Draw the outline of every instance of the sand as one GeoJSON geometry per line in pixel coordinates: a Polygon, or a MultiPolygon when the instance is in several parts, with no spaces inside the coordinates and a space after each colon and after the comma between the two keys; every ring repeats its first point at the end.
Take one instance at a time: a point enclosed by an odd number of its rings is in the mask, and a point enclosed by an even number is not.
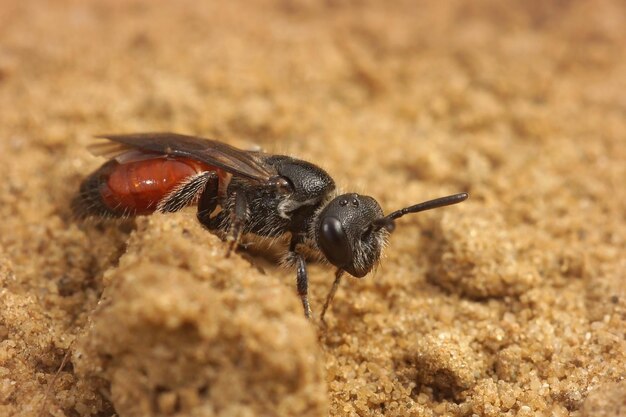
{"type": "MultiPolygon", "coordinates": [[[[246,2],[68,1],[47,2],[3,0],[0,9],[0,416],[626,416],[626,186],[626,8],[622,1],[499,2],[250,1],[246,2]],[[241,146],[259,145],[269,152],[292,154],[323,166],[342,188],[373,195],[387,211],[461,190],[472,194],[464,204],[401,219],[376,274],[342,282],[325,326],[305,320],[295,290],[295,273],[278,267],[272,253],[251,246],[226,259],[226,245],[197,224],[193,209],[121,222],[76,222],[69,206],[82,178],[104,162],[85,150],[94,134],[169,130],[215,138],[241,146]]],[[[317,319],[334,274],[328,266],[310,263],[311,303],[317,319]]]]}

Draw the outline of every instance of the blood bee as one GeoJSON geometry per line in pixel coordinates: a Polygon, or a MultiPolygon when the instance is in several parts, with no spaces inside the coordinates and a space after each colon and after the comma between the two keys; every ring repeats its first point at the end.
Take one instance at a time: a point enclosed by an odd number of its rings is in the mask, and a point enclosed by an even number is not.
{"type": "Polygon", "coordinates": [[[468,198],[468,193],[460,193],[424,202],[385,215],[375,198],[354,193],[339,194],[331,177],[323,170],[312,163],[287,156],[239,149],[219,141],[170,133],[141,133],[125,135],[104,135],[100,143],[90,148],[95,154],[110,157],[108,161],[84,180],[72,207],[78,217],[119,217],[149,214],[155,211],[173,212],[191,204],[197,205],[197,219],[206,228],[228,238],[230,242],[229,253],[234,249],[243,234],[249,233],[268,238],[275,238],[288,234],[290,242],[284,257],[284,263],[295,268],[297,290],[302,302],[306,318],[312,316],[308,298],[308,278],[303,249],[315,252],[337,268],[334,282],[321,314],[322,319],[344,272],[359,278],[368,274],[379,260],[386,240],[395,227],[395,220],[405,215],[461,202],[468,198]]]}

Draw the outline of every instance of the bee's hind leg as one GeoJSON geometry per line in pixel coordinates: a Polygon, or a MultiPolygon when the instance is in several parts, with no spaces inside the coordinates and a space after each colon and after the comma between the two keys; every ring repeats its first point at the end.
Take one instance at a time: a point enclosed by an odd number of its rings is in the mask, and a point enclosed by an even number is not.
{"type": "Polygon", "coordinates": [[[206,185],[199,197],[198,202],[197,218],[199,222],[210,230],[214,230],[214,220],[210,216],[216,208],[218,204],[218,194],[219,178],[216,172],[211,172],[206,181],[206,185]]]}
{"type": "MultiPolygon", "coordinates": [[[[162,199],[158,202],[156,211],[163,213],[175,212],[190,204],[200,197],[199,204],[203,199],[208,201],[211,195],[217,197],[218,176],[216,172],[205,171],[189,177],[179,184],[162,199]]],[[[209,213],[213,211],[217,203],[217,199],[209,213]]]]}

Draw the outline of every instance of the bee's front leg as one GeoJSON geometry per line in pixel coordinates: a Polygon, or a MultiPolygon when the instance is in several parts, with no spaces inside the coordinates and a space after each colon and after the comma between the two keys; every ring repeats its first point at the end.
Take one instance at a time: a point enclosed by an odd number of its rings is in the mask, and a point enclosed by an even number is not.
{"type": "Polygon", "coordinates": [[[305,317],[309,320],[311,317],[311,310],[308,298],[308,275],[306,266],[306,262],[303,255],[297,251],[297,246],[301,241],[301,237],[297,235],[291,237],[289,252],[286,257],[286,263],[295,266],[296,270],[296,277],[297,291],[303,305],[305,317]]]}

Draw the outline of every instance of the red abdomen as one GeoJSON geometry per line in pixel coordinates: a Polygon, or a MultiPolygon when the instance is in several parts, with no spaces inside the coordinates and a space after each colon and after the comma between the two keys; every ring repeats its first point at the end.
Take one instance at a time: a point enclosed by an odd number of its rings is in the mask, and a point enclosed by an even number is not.
{"type": "Polygon", "coordinates": [[[186,158],[175,158],[158,156],[154,158],[144,159],[120,163],[114,160],[106,164],[98,171],[97,186],[99,193],[99,203],[108,214],[116,216],[144,214],[155,212],[158,203],[179,184],[189,177],[205,171],[217,171],[219,176],[223,175],[220,169],[186,158]]]}

